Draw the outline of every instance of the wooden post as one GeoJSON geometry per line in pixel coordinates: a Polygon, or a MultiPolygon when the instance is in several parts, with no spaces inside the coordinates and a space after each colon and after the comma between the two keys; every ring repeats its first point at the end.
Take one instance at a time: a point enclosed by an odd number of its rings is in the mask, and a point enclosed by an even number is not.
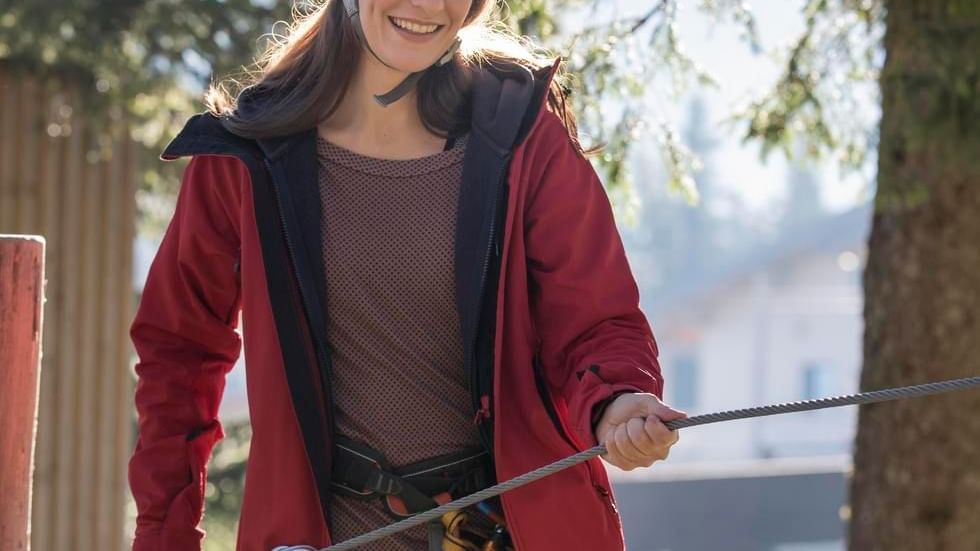
{"type": "Polygon", "coordinates": [[[0,550],[25,551],[29,549],[30,533],[31,488],[39,384],[44,275],[44,257],[45,241],[43,237],[0,235],[0,390],[0,497],[0,550]]]}
{"type": "MultiPolygon", "coordinates": [[[[134,518],[127,507],[126,463],[132,452],[134,423],[132,353],[128,332],[134,313],[133,254],[136,214],[136,189],[141,179],[141,146],[130,138],[126,118],[111,122],[115,129],[96,128],[76,115],[85,111],[84,95],[72,83],[44,77],[43,81],[0,63],[0,233],[45,236],[45,295],[42,358],[31,501],[32,548],[41,551],[126,551],[134,518]],[[47,134],[53,121],[62,130],[54,135],[47,134]]],[[[6,392],[8,382],[0,368],[0,395],[6,392]]]]}

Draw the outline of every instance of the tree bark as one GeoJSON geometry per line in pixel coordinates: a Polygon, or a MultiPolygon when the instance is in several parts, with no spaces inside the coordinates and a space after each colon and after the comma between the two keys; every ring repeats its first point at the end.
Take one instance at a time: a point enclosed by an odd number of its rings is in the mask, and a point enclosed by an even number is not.
{"type": "MultiPolygon", "coordinates": [[[[864,363],[860,384],[862,391],[980,374],[980,99],[980,4],[975,0],[889,0],[887,6],[885,43],[886,59],[881,77],[882,105],[876,202],[864,279],[865,301],[864,363]]],[[[942,395],[860,407],[850,497],[849,549],[858,550],[980,550],[980,391],[970,390],[942,395]]]]}

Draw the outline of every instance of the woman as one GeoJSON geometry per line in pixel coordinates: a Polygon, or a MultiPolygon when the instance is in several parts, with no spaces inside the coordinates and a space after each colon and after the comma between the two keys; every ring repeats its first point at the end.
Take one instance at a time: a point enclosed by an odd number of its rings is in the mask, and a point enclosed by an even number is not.
{"type": "MultiPolygon", "coordinates": [[[[555,78],[559,64],[535,56],[518,41],[486,28],[492,1],[475,0],[330,0],[296,23],[287,40],[268,51],[256,80],[234,98],[219,87],[209,91],[209,112],[193,116],[161,158],[189,157],[172,222],[152,266],[131,334],[139,356],[136,398],[140,435],[128,472],[139,513],[134,550],[199,550],[206,462],[222,431],[217,416],[225,375],[238,358],[241,341],[235,330],[241,313],[253,434],[237,549],[259,551],[294,545],[323,547],[603,442],[609,463],[628,470],[665,458],[678,436],[661,422],[685,416],[660,402],[663,385],[654,337],[638,305],[638,293],[601,183],[577,141],[574,121],[555,78]]],[[[623,549],[621,524],[602,462],[594,459],[508,493],[466,513],[471,533],[459,534],[449,522],[417,528],[364,547],[368,549],[471,549],[480,542],[450,542],[454,536],[479,540],[478,528],[491,530],[496,548],[527,550],[623,549]]]]}

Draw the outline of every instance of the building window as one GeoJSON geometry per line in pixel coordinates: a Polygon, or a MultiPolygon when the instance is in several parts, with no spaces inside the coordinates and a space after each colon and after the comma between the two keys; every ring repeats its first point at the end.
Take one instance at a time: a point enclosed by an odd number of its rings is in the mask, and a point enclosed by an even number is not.
{"type": "Polygon", "coordinates": [[[829,369],[825,366],[815,362],[809,362],[804,365],[802,375],[802,399],[806,400],[810,400],[829,396],[831,390],[829,369]]]}
{"type": "Polygon", "coordinates": [[[672,381],[668,381],[668,385],[673,385],[673,401],[670,405],[678,409],[687,410],[695,408],[697,404],[697,392],[698,376],[697,361],[692,355],[681,355],[674,358],[673,365],[672,381]]]}

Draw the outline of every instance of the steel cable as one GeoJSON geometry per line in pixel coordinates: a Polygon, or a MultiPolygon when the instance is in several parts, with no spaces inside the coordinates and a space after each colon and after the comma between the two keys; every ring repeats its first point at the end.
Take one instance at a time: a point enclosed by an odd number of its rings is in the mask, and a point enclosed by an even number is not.
{"type": "MultiPolygon", "coordinates": [[[[873,403],[935,394],[976,387],[980,387],[980,376],[978,376],[841,396],[762,406],[706,414],[665,422],[665,426],[671,430],[726,421],[851,405],[873,403]]],[[[591,448],[456,500],[381,528],[324,548],[319,551],[342,551],[352,549],[410,528],[436,519],[449,512],[458,510],[553,474],[606,452],[605,446],[601,444],[591,448]]],[[[272,551],[318,551],[313,546],[278,546],[272,551]]]]}

